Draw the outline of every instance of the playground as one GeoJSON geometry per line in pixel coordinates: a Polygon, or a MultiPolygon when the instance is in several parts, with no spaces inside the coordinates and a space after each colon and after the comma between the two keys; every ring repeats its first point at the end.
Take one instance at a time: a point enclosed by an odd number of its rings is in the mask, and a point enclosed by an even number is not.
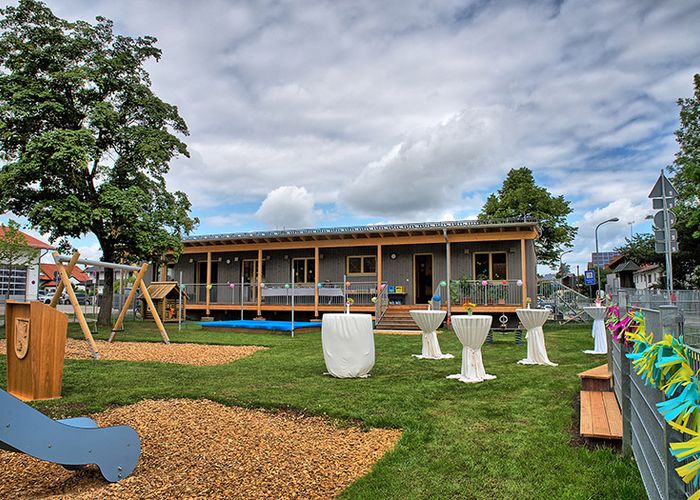
{"type": "MultiPolygon", "coordinates": [[[[602,358],[582,353],[591,343],[590,326],[545,326],[549,356],[559,367],[517,365],[527,349],[514,343],[512,335],[495,335],[494,343],[483,346],[484,363],[497,378],[483,384],[462,384],[444,378],[459,369],[459,358],[435,362],[411,357],[421,348],[418,336],[375,335],[377,361],[368,379],[335,379],[326,375],[319,334],[303,332],[294,337],[251,332],[209,332],[192,323],[169,333],[172,347],[187,344],[214,346],[257,346],[266,348],[227,364],[200,366],[152,361],[114,361],[102,346],[110,331],[94,336],[103,358],[89,359],[65,359],[62,399],[31,404],[52,419],[90,415],[101,425],[130,425],[141,435],[142,457],[132,475],[116,484],[108,484],[93,467],[75,473],[22,455],[0,452],[0,497],[22,490],[28,496],[50,495],[134,497],[149,493],[192,496],[346,498],[512,497],[609,498],[640,498],[645,494],[635,463],[612,448],[581,446],[575,399],[580,387],[576,373],[599,365],[602,358]]],[[[144,346],[163,345],[155,323],[127,322],[116,340],[144,346]]],[[[451,331],[439,335],[443,352],[458,355],[462,346],[451,331]]],[[[78,324],[69,324],[69,338],[76,340],[84,338],[78,324]]],[[[6,358],[0,355],[0,384],[5,387],[6,358]]]]}

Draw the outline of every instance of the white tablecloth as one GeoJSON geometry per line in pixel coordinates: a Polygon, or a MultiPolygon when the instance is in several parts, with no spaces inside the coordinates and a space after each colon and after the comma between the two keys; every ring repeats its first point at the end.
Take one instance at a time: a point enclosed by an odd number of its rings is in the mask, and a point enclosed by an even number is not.
{"type": "Polygon", "coordinates": [[[434,310],[410,310],[409,313],[422,332],[422,354],[414,356],[420,359],[446,359],[455,357],[451,354],[442,354],[438,340],[436,330],[442,323],[446,315],[446,311],[434,310]]]}
{"type": "Polygon", "coordinates": [[[593,307],[583,307],[584,311],[594,320],[592,327],[592,336],[594,339],[594,350],[585,350],[584,352],[588,354],[607,354],[607,346],[606,331],[604,322],[606,311],[606,307],[591,306],[593,307]]]}
{"type": "Polygon", "coordinates": [[[488,334],[492,321],[492,316],[488,315],[458,315],[451,317],[452,325],[457,336],[463,346],[462,356],[461,373],[447,376],[448,379],[456,379],[462,382],[469,383],[474,383],[496,378],[495,376],[486,374],[481,355],[481,348],[488,334]]]}
{"type": "Polygon", "coordinates": [[[516,312],[522,324],[527,330],[526,338],[527,340],[527,358],[518,361],[518,363],[528,365],[535,364],[553,366],[559,366],[548,359],[542,327],[550,315],[550,311],[546,309],[517,309],[516,312]]]}
{"type": "Polygon", "coordinates": [[[329,374],[339,378],[367,377],[375,362],[375,355],[372,319],[370,314],[324,314],[322,320],[322,344],[325,363],[329,374]]]}

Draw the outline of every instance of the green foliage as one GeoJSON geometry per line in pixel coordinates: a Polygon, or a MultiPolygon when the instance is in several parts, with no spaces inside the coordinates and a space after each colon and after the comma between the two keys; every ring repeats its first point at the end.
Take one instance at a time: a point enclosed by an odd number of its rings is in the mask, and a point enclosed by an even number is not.
{"type": "Polygon", "coordinates": [[[630,238],[625,238],[625,244],[614,249],[628,260],[630,260],[639,265],[648,264],[663,264],[664,260],[664,255],[655,253],[655,239],[653,234],[643,234],[639,233],[630,238]]]}
{"type": "Polygon", "coordinates": [[[695,74],[694,79],[694,97],[679,99],[678,104],[680,108],[680,127],[676,132],[676,137],[680,150],[676,153],[674,162],[669,168],[674,175],[672,180],[679,193],[678,204],[674,211],[678,220],[675,226],[678,232],[679,253],[674,255],[674,275],[681,285],[697,286],[697,277],[700,273],[700,74],[695,74]]]}
{"type": "MultiPolygon", "coordinates": [[[[39,250],[30,246],[27,242],[16,221],[10,220],[6,226],[2,226],[0,233],[0,265],[7,270],[10,276],[13,270],[19,268],[24,268],[37,261],[39,254],[39,250]]],[[[10,291],[9,285],[6,289],[6,298],[9,298],[10,291]]]]}
{"type": "MultiPolygon", "coordinates": [[[[208,332],[193,324],[185,324],[182,332],[170,327],[171,341],[239,345],[263,345],[271,348],[227,365],[202,367],[150,362],[66,360],[63,376],[63,399],[33,404],[57,418],[87,414],[148,399],[204,398],[233,406],[276,409],[296,409],[305,413],[330,417],[340,424],[359,421],[367,427],[399,428],[403,434],[399,444],[362,477],[341,494],[341,498],[395,499],[616,498],[645,498],[644,487],[634,461],[607,447],[588,447],[572,442],[571,434],[578,429],[576,396],[581,388],[576,374],[605,362],[604,358],[586,355],[582,351],[591,345],[590,326],[545,326],[547,350],[559,367],[523,367],[516,362],[525,356],[526,346],[516,346],[512,335],[494,335],[494,344],[483,345],[482,353],[486,370],[498,378],[481,384],[464,384],[444,378],[460,370],[462,347],[455,335],[447,330],[439,334],[442,351],[456,354],[456,359],[433,362],[410,357],[420,349],[420,337],[396,335],[375,335],[377,359],[369,379],[336,379],[323,374],[325,370],[319,333],[302,333],[295,336],[244,332],[208,332]]],[[[129,322],[116,340],[158,341],[160,337],[153,323],[129,322]]],[[[70,324],[69,333],[72,338],[83,338],[76,324],[70,324]]],[[[4,357],[0,355],[0,386],[5,379],[4,357]]],[[[110,330],[104,329],[96,338],[107,339],[110,330]]]]}
{"type": "MultiPolygon", "coordinates": [[[[70,22],[56,17],[41,1],[20,0],[18,6],[0,9],[0,151],[5,164],[0,170],[0,209],[26,216],[30,223],[55,239],[94,233],[101,246],[104,259],[133,261],[159,259],[170,251],[176,257],[181,250],[181,237],[191,231],[197,220],[189,217],[190,203],[185,193],[167,191],[165,177],[172,157],[188,154],[186,146],[175,134],[186,135],[188,130],[176,107],[161,100],[151,91],[149,76],[143,66],[151,59],[158,60],[161,54],[152,37],[132,38],[113,34],[112,21],[98,17],[95,25],[82,21],[70,22]]],[[[107,271],[107,289],[111,290],[112,271],[107,271]]]]}
{"type": "Polygon", "coordinates": [[[567,223],[567,217],[572,211],[569,201],[565,200],[563,196],[553,196],[546,188],[537,186],[531,170],[526,167],[517,169],[511,169],[498,192],[490,195],[487,199],[479,215],[479,219],[494,219],[529,216],[539,221],[542,231],[542,235],[535,243],[538,262],[553,267],[557,266],[563,248],[570,248],[578,230],[567,223]]]}

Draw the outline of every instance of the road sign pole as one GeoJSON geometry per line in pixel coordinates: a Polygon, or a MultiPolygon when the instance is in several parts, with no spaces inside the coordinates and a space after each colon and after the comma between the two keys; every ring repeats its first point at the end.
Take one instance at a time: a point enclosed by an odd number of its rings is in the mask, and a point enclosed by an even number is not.
{"type": "MultiPolygon", "coordinates": [[[[672,303],[673,287],[672,256],[672,254],[670,231],[670,224],[667,199],[666,194],[666,182],[662,181],[661,185],[662,189],[662,198],[664,218],[665,257],[667,276],[667,288],[669,292],[669,299],[672,303]]],[[[663,169],[661,172],[662,179],[665,180],[663,169]]]]}

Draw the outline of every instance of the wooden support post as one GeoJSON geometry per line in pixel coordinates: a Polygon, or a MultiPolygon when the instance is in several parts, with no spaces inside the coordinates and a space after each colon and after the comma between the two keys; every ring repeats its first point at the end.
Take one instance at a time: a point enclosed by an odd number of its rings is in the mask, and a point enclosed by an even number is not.
{"type": "Polygon", "coordinates": [[[522,292],[522,307],[526,307],[527,301],[527,278],[526,253],[525,249],[526,247],[525,243],[525,239],[521,239],[521,270],[522,292]]]}
{"type": "Polygon", "coordinates": [[[382,245],[378,243],[377,248],[377,263],[376,267],[377,273],[377,293],[379,293],[381,289],[382,279],[382,245]]]}
{"type": "Polygon", "coordinates": [[[319,290],[318,286],[319,280],[319,248],[317,244],[314,248],[314,278],[315,276],[314,285],[314,317],[318,319],[319,313],[319,308],[318,310],[319,302],[319,290]]]}
{"type": "Polygon", "coordinates": [[[143,297],[152,313],[156,324],[160,332],[163,339],[164,343],[170,344],[170,340],[158,313],[157,309],[154,304],[148,291],[148,288],[145,283],[141,281],[140,285],[143,297]]]}
{"type": "Polygon", "coordinates": [[[167,281],[167,264],[163,263],[162,262],[160,269],[160,281],[167,281]]]}
{"type": "Polygon", "coordinates": [[[148,264],[144,263],[141,267],[136,276],[136,279],[127,297],[123,307],[113,327],[109,338],[109,342],[112,342],[117,332],[121,327],[124,319],[140,285],[148,268],[148,264]]]}
{"type": "MultiPolygon", "coordinates": [[[[60,261],[58,260],[59,254],[58,252],[53,252],[53,257],[70,301],[74,309],[74,311],[85,337],[88,342],[92,355],[98,360],[100,356],[92,334],[84,316],[81,306],[77,298],[70,282],[70,278],[67,273],[66,269],[60,261]]],[[[74,256],[79,253],[75,252],[74,256]]]]}
{"type": "Polygon", "coordinates": [[[206,294],[205,302],[206,306],[206,315],[209,316],[210,312],[210,307],[211,285],[211,250],[207,254],[206,280],[206,288],[205,286],[206,294]]]}
{"type": "Polygon", "coordinates": [[[258,249],[257,272],[257,316],[261,318],[261,312],[262,286],[262,249],[258,249]]]}
{"type": "MultiPolygon", "coordinates": [[[[49,305],[51,308],[56,308],[59,302],[61,296],[64,290],[64,285],[61,279],[56,285],[56,290],[49,305]]],[[[69,277],[71,276],[74,268],[80,256],[79,252],[74,252],[72,256],[70,261],[66,267],[66,272],[69,277]]]]}

